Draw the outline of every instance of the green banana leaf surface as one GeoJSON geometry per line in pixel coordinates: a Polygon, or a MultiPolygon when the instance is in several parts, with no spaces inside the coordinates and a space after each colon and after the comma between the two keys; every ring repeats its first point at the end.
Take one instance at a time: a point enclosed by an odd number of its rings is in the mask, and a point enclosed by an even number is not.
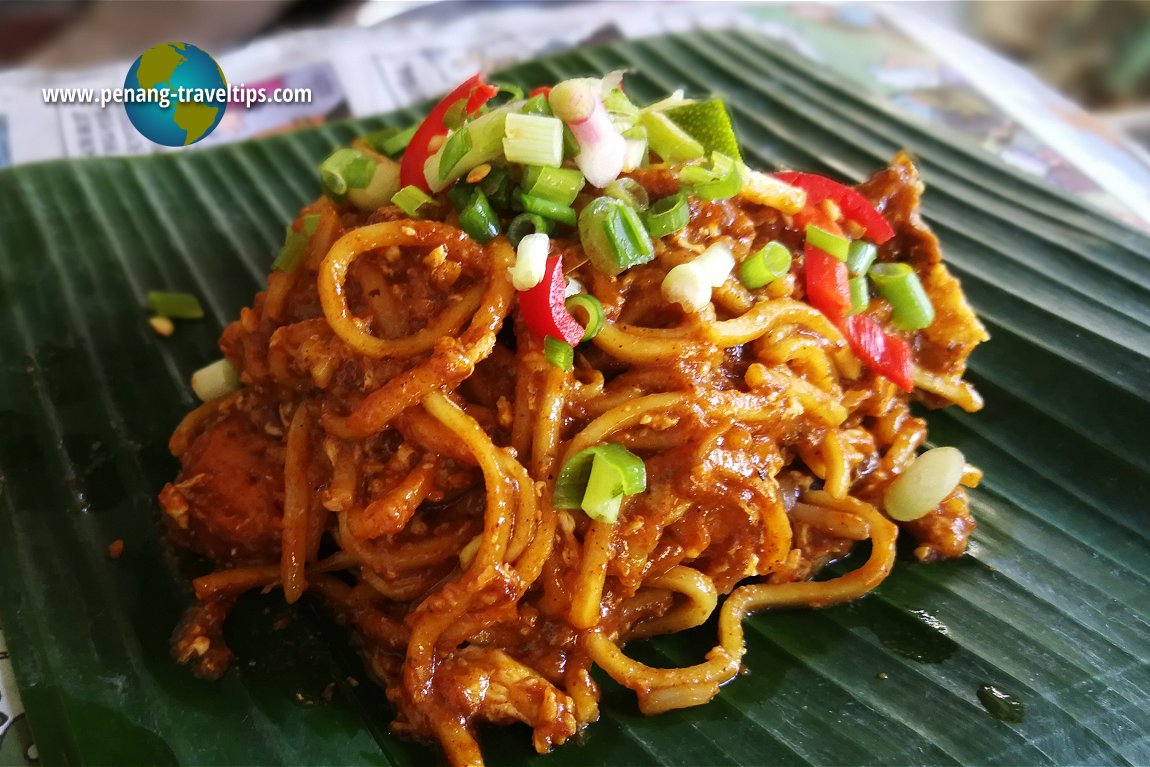
{"type": "MultiPolygon", "coordinates": [[[[490,765],[747,765],[1150,764],[1150,238],[1010,168],[981,150],[899,113],[758,37],[730,30],[612,44],[517,66],[500,78],[527,86],[626,67],[628,93],[642,103],[684,86],[690,95],[720,94],[727,99],[750,166],[799,168],[858,181],[905,147],[918,159],[928,185],[923,209],[993,340],[974,353],[970,377],[988,400],[983,413],[930,412],[931,442],[958,446],[987,476],[972,498],[979,526],[966,557],[925,567],[904,554],[890,579],[854,605],[761,614],[748,621],[747,670],[708,705],[646,718],[627,691],[606,684],[600,722],[546,758],[534,755],[526,727],[484,729],[480,737],[490,765]],[[1022,708],[982,704],[989,684],[1015,697],[1022,708]]],[[[147,157],[49,163],[0,171],[0,615],[43,764],[355,764],[412,765],[442,760],[433,749],[389,735],[390,710],[382,692],[367,680],[344,632],[311,603],[287,610],[276,594],[242,601],[227,635],[241,661],[217,683],[196,680],[169,658],[168,638],[192,596],[181,564],[163,538],[155,494],[178,469],[165,444],[175,423],[197,403],[187,383],[191,372],[219,356],[215,339],[261,286],[294,211],[320,191],[315,167],[330,149],[371,128],[408,125],[421,115],[413,110],[207,150],[147,157]],[[160,339],[146,323],[145,293],[158,288],[200,295],[207,315],[160,339]],[[123,556],[113,562],[105,549],[117,538],[126,542],[123,556]]],[[[697,663],[714,642],[714,624],[633,647],[638,658],[657,665],[697,663]]]]}

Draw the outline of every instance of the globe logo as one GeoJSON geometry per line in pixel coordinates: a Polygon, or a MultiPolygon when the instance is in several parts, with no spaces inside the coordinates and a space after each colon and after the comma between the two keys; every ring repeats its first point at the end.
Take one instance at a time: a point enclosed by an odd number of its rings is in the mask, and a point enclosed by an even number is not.
{"type": "Polygon", "coordinates": [[[197,46],[181,42],[170,42],[150,48],[137,58],[128,72],[124,84],[125,91],[142,92],[152,91],[149,98],[125,102],[126,113],[133,126],[145,137],[158,144],[171,147],[191,145],[209,135],[219,123],[227,107],[227,84],[222,71],[214,59],[197,46]]]}

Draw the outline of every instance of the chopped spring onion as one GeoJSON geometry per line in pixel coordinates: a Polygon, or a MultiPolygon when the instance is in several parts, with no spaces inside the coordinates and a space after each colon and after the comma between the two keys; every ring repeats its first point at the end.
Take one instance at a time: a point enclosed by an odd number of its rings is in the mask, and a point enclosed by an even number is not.
{"type": "Polygon", "coordinates": [[[555,223],[551,220],[532,213],[523,213],[518,215],[510,221],[507,227],[507,237],[513,246],[517,247],[525,237],[535,233],[549,234],[553,231],[555,223]]]}
{"type": "Polygon", "coordinates": [[[504,208],[511,207],[512,200],[513,184],[506,166],[498,165],[490,168],[482,178],[478,184],[494,205],[504,208]]]}
{"type": "Polygon", "coordinates": [[[647,226],[652,237],[660,237],[672,234],[684,228],[689,221],[690,211],[684,194],[680,192],[674,195],[663,198],[657,201],[647,210],[646,217],[647,226]]]}
{"type": "Polygon", "coordinates": [[[739,273],[739,279],[747,289],[755,289],[760,288],[784,276],[789,272],[792,262],[792,256],[790,250],[784,245],[777,241],[771,241],[758,251],[751,255],[740,264],[739,273]]]}
{"type": "Polygon", "coordinates": [[[563,133],[563,123],[555,117],[536,115],[527,115],[512,113],[507,116],[505,123],[505,133],[503,141],[504,154],[508,162],[557,168],[562,163],[563,155],[562,137],[563,133]]]}
{"type": "Polygon", "coordinates": [[[646,470],[641,458],[620,445],[606,442],[580,451],[564,463],[557,478],[552,500],[554,507],[560,509],[582,508],[592,518],[609,523],[616,522],[623,496],[641,493],[647,488],[646,470]]]}
{"type": "Polygon", "coordinates": [[[846,260],[848,269],[852,275],[861,276],[866,275],[877,257],[877,248],[874,244],[861,240],[851,241],[846,260]]]}
{"type": "Polygon", "coordinates": [[[499,221],[486,196],[480,189],[475,189],[469,201],[459,215],[459,222],[464,231],[479,243],[486,244],[500,233],[499,221]]]}
{"type": "Polygon", "coordinates": [[[300,228],[298,232],[291,224],[286,228],[285,241],[280,252],[272,265],[273,270],[281,271],[289,274],[293,272],[306,251],[309,239],[316,231],[320,217],[318,214],[311,214],[303,217],[300,228]]]}
{"type": "Polygon", "coordinates": [[[598,107],[602,107],[602,98],[599,92],[601,82],[593,78],[576,78],[562,81],[552,88],[549,95],[549,102],[554,115],[567,124],[583,122],[590,118],[598,107]]]}
{"type": "Polygon", "coordinates": [[[520,291],[528,290],[539,284],[545,276],[547,259],[549,254],[550,240],[546,233],[537,232],[523,236],[519,241],[516,250],[516,258],[513,266],[508,269],[514,288],[520,291]]]}
{"type": "Polygon", "coordinates": [[[604,191],[606,195],[620,200],[641,212],[647,210],[650,203],[647,191],[639,182],[632,178],[626,177],[617,179],[608,184],[604,191]]]}
{"type": "Polygon", "coordinates": [[[540,93],[526,100],[521,108],[521,114],[552,116],[552,111],[546,94],[540,93]]]}
{"type": "Polygon", "coordinates": [[[373,150],[379,153],[390,157],[394,157],[402,153],[410,141],[418,127],[418,123],[403,129],[393,127],[380,130],[362,137],[373,150]]]}
{"type": "Polygon", "coordinates": [[[815,225],[806,225],[806,242],[820,249],[840,261],[846,261],[849,253],[850,241],[846,238],[832,233],[815,225]]]}
{"type": "Polygon", "coordinates": [[[933,322],[935,314],[933,306],[914,270],[906,263],[879,263],[871,267],[868,274],[874,282],[878,291],[892,306],[894,326],[904,330],[916,330],[928,327],[933,322]]]}
{"type": "Polygon", "coordinates": [[[468,115],[467,106],[467,99],[461,98],[450,105],[445,112],[441,120],[444,126],[453,131],[459,130],[465,123],[468,115]]]}
{"type": "Polygon", "coordinates": [[[703,145],[675,123],[665,113],[654,111],[644,111],[640,117],[640,124],[646,129],[649,147],[665,162],[673,164],[695,160],[703,157],[706,151],[703,145]]]}
{"type": "Polygon", "coordinates": [[[614,276],[633,266],[647,262],[654,258],[654,247],[637,211],[618,200],[603,196],[595,199],[580,212],[578,220],[580,240],[586,254],[594,267],[603,273],[614,276]]]}
{"type": "Polygon", "coordinates": [[[605,226],[608,241],[617,262],[628,266],[649,261],[654,255],[653,245],[638,212],[630,205],[622,204],[606,217],[605,226]]]}
{"type": "Polygon", "coordinates": [[[462,211],[470,202],[474,191],[479,187],[473,184],[468,184],[461,181],[450,187],[447,191],[447,197],[457,211],[462,211]]]}
{"type": "Polygon", "coordinates": [[[605,313],[601,302],[595,297],[587,293],[578,293],[567,298],[565,305],[567,309],[585,329],[583,341],[592,339],[599,333],[605,322],[605,313]]]}
{"type": "Polygon", "coordinates": [[[662,295],[670,302],[679,304],[687,312],[696,312],[703,308],[711,299],[712,288],[721,286],[729,276],[735,265],[734,257],[729,247],[722,243],[716,243],[690,261],[672,268],[667,274],[661,286],[662,295]]]}
{"type": "Polygon", "coordinates": [[[330,155],[318,166],[323,186],[329,195],[338,196],[345,194],[349,189],[364,188],[370,183],[375,172],[376,162],[358,150],[350,148],[340,148],[330,155]]]}
{"type": "Polygon", "coordinates": [[[591,467],[583,497],[580,506],[589,517],[595,520],[607,523],[613,523],[617,520],[623,497],[623,479],[621,470],[614,464],[597,455],[592,459],[591,467]]]}
{"type": "Polygon", "coordinates": [[[349,189],[346,195],[347,200],[361,211],[373,211],[386,205],[397,192],[399,188],[400,167],[399,163],[389,158],[383,158],[377,163],[371,180],[367,186],[361,189],[349,189]]]}
{"type": "Polygon", "coordinates": [[[568,127],[579,145],[579,153],[575,158],[575,163],[593,186],[602,188],[617,177],[623,168],[627,143],[612,122],[600,95],[600,80],[576,79],[561,82],[552,89],[549,98],[553,111],[568,127]]]}
{"type": "Polygon", "coordinates": [[[420,211],[427,206],[435,207],[435,200],[425,193],[418,186],[409,185],[404,187],[394,194],[391,201],[411,218],[420,218],[420,211]]]}
{"type": "Polygon", "coordinates": [[[463,158],[473,147],[471,131],[460,129],[451,134],[443,146],[441,151],[438,172],[440,182],[445,181],[463,158]]]}
{"type": "Polygon", "coordinates": [[[694,165],[683,168],[679,174],[679,181],[688,187],[688,191],[700,199],[711,200],[720,200],[732,198],[742,190],[743,182],[738,163],[729,156],[717,151],[711,154],[710,165],[694,165]]]}
{"type": "Polygon", "coordinates": [[[570,206],[586,183],[583,176],[577,169],[538,166],[534,165],[526,168],[521,186],[525,194],[546,199],[563,206],[570,206]]]}
{"type": "Polygon", "coordinates": [[[548,362],[564,371],[569,371],[573,369],[574,357],[574,350],[573,346],[565,341],[559,340],[551,336],[547,336],[544,340],[544,353],[545,357],[548,362]]]}
{"type": "Polygon", "coordinates": [[[176,319],[198,319],[204,317],[204,312],[200,303],[195,296],[187,293],[148,291],[147,298],[149,307],[156,315],[176,319]]]}
{"type": "Polygon", "coordinates": [[[959,450],[953,447],[938,447],[920,454],[908,467],[905,472],[893,480],[885,492],[884,507],[890,517],[898,521],[910,521],[921,518],[939,506],[957,487],[965,469],[965,458],[959,450]]]}
{"type": "Polygon", "coordinates": [[[506,120],[512,105],[507,105],[487,113],[469,122],[457,132],[461,133],[466,132],[470,138],[457,141],[470,141],[470,149],[452,165],[447,161],[453,158],[444,156],[451,139],[450,137],[437,152],[428,158],[424,166],[424,176],[432,192],[438,192],[448,187],[452,182],[482,163],[488,163],[499,158],[503,151],[503,140],[506,120]],[[440,173],[440,167],[445,164],[452,168],[445,176],[440,173]]]}
{"type": "Polygon", "coordinates": [[[849,278],[848,283],[850,293],[851,305],[844,316],[852,316],[860,313],[866,310],[869,304],[870,296],[866,276],[849,278]]]}
{"type": "Polygon", "coordinates": [[[615,118],[623,120],[633,124],[638,115],[639,110],[620,88],[616,87],[609,90],[603,97],[604,108],[615,118]]]}
{"type": "Polygon", "coordinates": [[[623,171],[628,172],[647,165],[648,153],[647,131],[644,127],[636,125],[622,133],[626,143],[623,171]]]}
{"type": "Polygon", "coordinates": [[[232,364],[226,359],[220,359],[194,372],[191,378],[191,385],[195,393],[202,401],[207,402],[219,399],[239,389],[241,384],[238,372],[232,364]]]}
{"type": "Polygon", "coordinates": [[[737,162],[741,162],[741,156],[738,144],[727,109],[720,99],[712,99],[707,101],[690,103],[668,108],[663,114],[702,145],[705,151],[723,153],[737,162]]]}
{"type": "Polygon", "coordinates": [[[490,83],[498,89],[498,95],[505,95],[509,97],[507,101],[513,101],[517,102],[522,101],[525,97],[525,91],[519,86],[512,83],[499,82],[490,83]]]}
{"type": "Polygon", "coordinates": [[[579,154],[580,148],[579,144],[574,134],[565,123],[563,134],[563,154],[564,160],[573,159],[579,154]]]}
{"type": "Polygon", "coordinates": [[[525,212],[541,216],[571,226],[575,226],[577,222],[577,215],[572,207],[558,204],[548,199],[526,194],[519,194],[518,199],[525,212]]]}

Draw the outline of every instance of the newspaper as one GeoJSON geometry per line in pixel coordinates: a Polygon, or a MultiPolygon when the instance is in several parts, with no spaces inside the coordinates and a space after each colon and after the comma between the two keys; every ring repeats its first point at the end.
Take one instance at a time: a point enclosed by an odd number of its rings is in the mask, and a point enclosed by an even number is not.
{"type": "MultiPolygon", "coordinates": [[[[67,73],[19,70],[0,73],[0,167],[53,159],[189,151],[343,117],[388,112],[441,93],[476,71],[494,71],[519,61],[583,45],[709,27],[755,30],[923,119],[963,133],[1007,161],[1134,224],[1150,229],[1150,169],[1102,124],[1019,69],[956,35],[894,6],[809,4],[605,3],[465,6],[458,3],[420,6],[416,12],[370,28],[335,28],[282,34],[215,57],[231,83],[312,89],[310,104],[260,104],[249,109],[228,109],[213,133],[192,147],[171,149],[151,143],[134,130],[122,108],[100,108],[98,104],[45,104],[41,89],[54,87],[103,88],[122,86],[131,61],[67,73]]],[[[1,632],[0,637],[0,763],[34,763],[36,758],[1,632]]]]}

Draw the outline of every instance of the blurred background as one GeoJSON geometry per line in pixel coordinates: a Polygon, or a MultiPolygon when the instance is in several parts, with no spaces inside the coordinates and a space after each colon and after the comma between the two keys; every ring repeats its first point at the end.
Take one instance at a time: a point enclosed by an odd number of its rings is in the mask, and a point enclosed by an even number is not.
{"type": "MultiPolygon", "coordinates": [[[[405,13],[418,13],[424,2],[373,2],[362,0],[248,0],[238,2],[153,0],[145,3],[116,0],[0,0],[0,67],[80,67],[133,57],[157,40],[193,38],[203,47],[222,52],[251,40],[280,31],[317,26],[371,26],[405,13]]],[[[1091,110],[1129,120],[1150,109],[1150,0],[939,0],[903,3],[910,9],[959,31],[1032,70],[1044,81],[1091,110]]],[[[470,2],[468,6],[501,4],[470,2]]]]}
{"type": "Polygon", "coordinates": [[[860,86],[927,120],[965,134],[1009,162],[1150,229],[1150,0],[1014,0],[852,3],[602,2],[498,2],[474,0],[137,0],[0,0],[0,167],[49,158],[162,151],[142,141],[120,116],[69,107],[45,108],[38,95],[43,85],[105,85],[146,48],[170,40],[193,42],[219,59],[230,80],[311,86],[319,95],[312,109],[229,111],[220,127],[202,146],[339,118],[385,111],[437,94],[477,69],[494,71],[518,60],[583,44],[707,26],[751,26],[860,86]]]}

